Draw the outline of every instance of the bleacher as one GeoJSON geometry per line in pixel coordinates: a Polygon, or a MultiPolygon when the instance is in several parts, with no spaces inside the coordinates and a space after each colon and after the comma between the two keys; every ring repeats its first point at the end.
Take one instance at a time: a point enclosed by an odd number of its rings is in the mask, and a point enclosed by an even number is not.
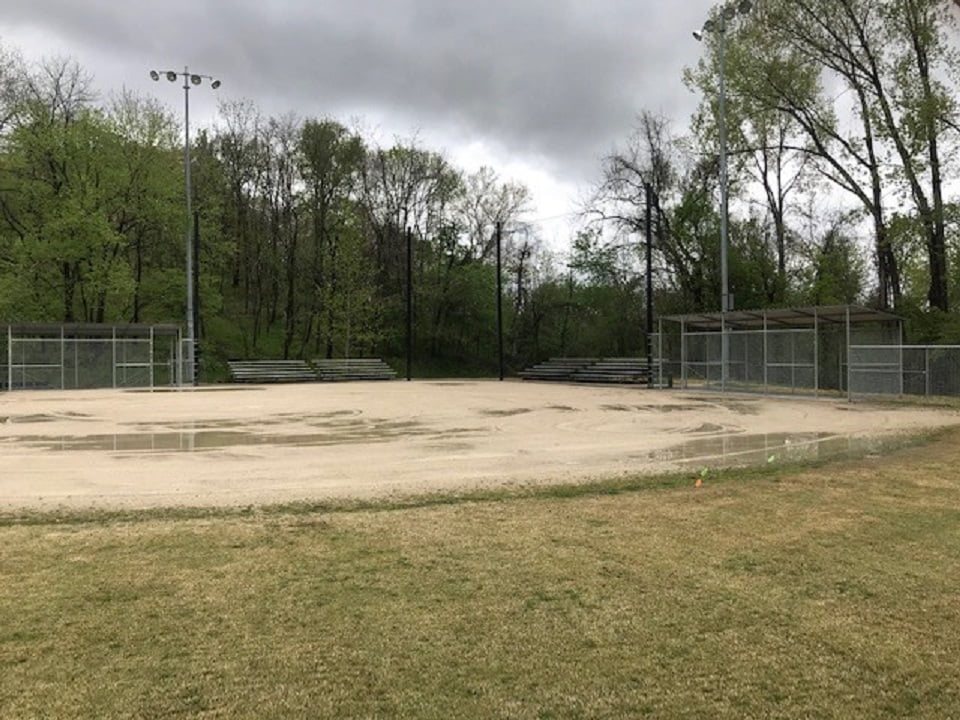
{"type": "MultiPolygon", "coordinates": [[[[658,381],[655,365],[652,370],[645,358],[553,358],[518,373],[523,380],[586,383],[631,384],[655,385],[658,381]]],[[[672,379],[668,376],[664,376],[663,381],[664,386],[672,386],[672,379]]]]}
{"type": "Polygon", "coordinates": [[[311,382],[317,380],[314,372],[304,360],[227,360],[228,367],[232,381],[238,383],[253,383],[257,384],[311,382]]]}
{"type": "Polygon", "coordinates": [[[650,368],[645,359],[635,358],[607,358],[599,360],[595,363],[574,373],[572,379],[575,382],[621,384],[649,384],[651,380],[650,368]]]}
{"type": "Polygon", "coordinates": [[[380,358],[338,358],[336,359],[316,359],[312,362],[315,372],[315,379],[326,382],[392,380],[396,378],[396,372],[380,358]]]}
{"type": "Polygon", "coordinates": [[[598,358],[552,358],[547,361],[535,365],[518,373],[521,378],[525,380],[571,382],[575,373],[586,368],[597,362],[598,358]]]}

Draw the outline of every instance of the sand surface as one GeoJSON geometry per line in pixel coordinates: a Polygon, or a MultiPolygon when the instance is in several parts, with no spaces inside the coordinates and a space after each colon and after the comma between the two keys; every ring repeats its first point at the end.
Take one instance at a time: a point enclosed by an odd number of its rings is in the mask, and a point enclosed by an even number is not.
{"type": "Polygon", "coordinates": [[[846,448],[862,448],[892,435],[960,423],[960,413],[950,410],[848,403],[836,400],[766,398],[625,387],[597,387],[514,382],[398,381],[391,382],[262,386],[221,386],[176,392],[96,391],[0,393],[0,508],[208,506],[258,504],[312,499],[386,496],[521,483],[566,482],[631,473],[749,463],[836,453],[846,448]]]}

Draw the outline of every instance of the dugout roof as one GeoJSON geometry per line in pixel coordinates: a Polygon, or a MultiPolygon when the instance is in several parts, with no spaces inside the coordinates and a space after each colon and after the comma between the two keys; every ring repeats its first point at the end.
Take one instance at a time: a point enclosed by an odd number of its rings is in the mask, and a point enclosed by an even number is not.
{"type": "Polygon", "coordinates": [[[832,305],[798,308],[751,310],[739,310],[726,312],[698,313],[664,316],[663,320],[685,324],[686,328],[706,330],[720,330],[724,327],[735,329],[757,329],[782,327],[789,328],[806,328],[821,324],[853,324],[887,322],[902,323],[902,318],[896,314],[855,305],[832,305]]]}

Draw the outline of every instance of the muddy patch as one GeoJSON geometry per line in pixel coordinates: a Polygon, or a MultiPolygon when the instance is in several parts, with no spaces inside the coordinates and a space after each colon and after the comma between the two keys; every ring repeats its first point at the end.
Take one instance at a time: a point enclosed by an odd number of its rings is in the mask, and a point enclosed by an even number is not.
{"type": "Polygon", "coordinates": [[[119,453],[188,453],[256,447],[310,447],[387,442],[402,438],[429,437],[441,439],[461,437],[480,431],[468,428],[447,430],[440,433],[419,423],[408,421],[379,420],[347,423],[326,428],[326,432],[296,433],[267,433],[236,430],[209,429],[192,431],[148,432],[49,437],[45,436],[24,436],[8,438],[0,442],[0,446],[20,446],[47,451],[93,451],[119,453]]]}
{"type": "Polygon", "coordinates": [[[478,411],[481,415],[493,417],[506,417],[522,415],[532,412],[532,410],[528,408],[517,408],[513,409],[486,409],[478,411]]]}

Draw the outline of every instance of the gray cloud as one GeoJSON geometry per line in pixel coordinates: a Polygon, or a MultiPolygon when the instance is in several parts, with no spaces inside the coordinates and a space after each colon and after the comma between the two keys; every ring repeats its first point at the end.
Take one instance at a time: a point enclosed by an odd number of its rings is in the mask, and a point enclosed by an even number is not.
{"type": "Polygon", "coordinates": [[[597,171],[599,156],[625,136],[637,111],[644,107],[684,121],[697,101],[681,84],[680,68],[695,61],[701,51],[689,34],[705,17],[710,0],[489,0],[485,3],[448,0],[296,0],[209,2],[120,0],[7,0],[0,23],[6,44],[18,45],[18,36],[52,38],[58,45],[40,51],[72,54],[83,62],[90,60],[100,88],[128,87],[157,93],[146,76],[146,68],[189,65],[193,69],[222,77],[226,96],[253,98],[266,112],[347,117],[369,111],[389,120],[389,132],[419,130],[465,144],[480,139],[509,155],[534,159],[566,181],[583,182],[597,171]]]}

